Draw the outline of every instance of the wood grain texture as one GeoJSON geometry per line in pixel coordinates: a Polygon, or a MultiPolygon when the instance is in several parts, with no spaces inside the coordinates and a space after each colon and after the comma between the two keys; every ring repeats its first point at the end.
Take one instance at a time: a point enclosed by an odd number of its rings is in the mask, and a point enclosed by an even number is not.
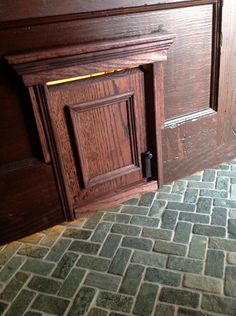
{"type": "Polygon", "coordinates": [[[162,186],[164,183],[164,169],[163,162],[162,137],[162,133],[164,126],[164,74],[164,70],[163,63],[158,62],[160,63],[154,63],[153,66],[153,85],[154,97],[155,119],[155,130],[156,140],[157,162],[157,170],[158,174],[159,186],[162,186]]]}
{"type": "Polygon", "coordinates": [[[17,0],[12,0],[10,3],[6,0],[2,0],[0,4],[0,22],[7,22],[14,21],[16,26],[16,21],[25,21],[25,23],[36,20],[36,23],[43,22],[43,18],[54,17],[53,21],[60,21],[64,19],[70,19],[88,16],[93,16],[92,13],[109,15],[116,14],[126,14],[131,11],[137,10],[137,12],[156,9],[160,7],[161,9],[166,8],[170,8],[174,6],[178,7],[192,5],[196,5],[216,2],[216,0],[118,0],[120,1],[112,0],[89,0],[91,1],[83,0],[75,1],[71,0],[61,1],[63,0],[58,0],[56,6],[54,1],[50,0],[46,2],[42,0],[32,0],[30,7],[26,0],[22,0],[20,4],[17,0]]]}
{"type": "Polygon", "coordinates": [[[167,11],[165,15],[165,28],[172,31],[174,28],[177,35],[176,40],[169,51],[168,58],[165,69],[165,86],[168,87],[165,91],[165,119],[169,119],[193,112],[205,109],[209,107],[210,99],[211,62],[212,46],[212,6],[204,6],[167,11]],[[183,18],[180,18],[181,14],[183,18]]]}
{"type": "Polygon", "coordinates": [[[160,51],[169,48],[169,45],[172,43],[173,35],[170,36],[170,33],[160,30],[159,30],[154,34],[114,39],[90,42],[85,44],[49,49],[43,49],[33,52],[29,52],[13,55],[8,55],[7,58],[8,62],[12,65],[17,65],[17,71],[23,74],[30,72],[36,72],[46,69],[45,60],[50,59],[47,65],[47,69],[51,69],[60,68],[62,62],[64,67],[70,65],[77,62],[77,58],[83,62],[85,58],[89,61],[91,57],[97,61],[101,59],[100,56],[102,54],[104,59],[106,58],[106,54],[109,53],[109,59],[119,56],[121,52],[120,48],[126,50],[126,55],[136,55],[142,52],[160,51]],[[37,61],[37,64],[33,63],[37,61]],[[59,59],[61,56],[62,60],[59,59]],[[71,57],[67,59],[66,57],[71,57]],[[91,55],[87,54],[91,53],[91,55]],[[32,64],[28,63],[32,62],[32,64]]]}
{"type": "Polygon", "coordinates": [[[155,135],[155,151],[152,168],[154,172],[154,177],[149,171],[148,180],[162,180],[161,127],[163,123],[163,70],[160,63],[166,60],[167,50],[173,41],[173,35],[160,31],[152,35],[91,43],[87,45],[79,45],[67,50],[61,47],[55,50],[44,50],[32,53],[8,56],[7,61],[11,63],[29,87],[37,118],[42,120],[40,126],[42,147],[44,144],[45,132],[56,177],[65,217],[70,218],[74,216],[74,210],[79,206],[115,192],[123,191],[133,186],[132,190],[136,195],[135,187],[144,185],[148,181],[144,177],[143,163],[141,157],[149,150],[147,140],[147,130],[151,125],[155,135]],[[86,75],[94,68],[99,72],[107,71],[107,64],[115,70],[125,66],[136,66],[136,68],[93,77],[88,79],[46,86],[47,79],[55,77],[55,81],[60,79],[62,75],[69,76],[72,67],[77,77],[83,70],[86,75]],[[145,81],[151,77],[152,100],[146,104],[147,91],[145,91],[145,81]],[[149,75],[136,65],[153,63],[158,62],[149,75]],[[154,109],[150,111],[155,114],[149,122],[147,106],[154,109]]]}
{"type": "Polygon", "coordinates": [[[24,165],[14,168],[13,166],[9,167],[7,172],[0,171],[0,190],[1,194],[0,205],[0,229],[1,233],[0,244],[14,240],[43,229],[45,229],[64,220],[63,214],[60,209],[60,205],[57,191],[55,185],[53,174],[50,166],[39,164],[33,165],[27,160],[24,165]]]}
{"type": "Polygon", "coordinates": [[[136,183],[135,185],[122,189],[121,187],[119,190],[111,192],[104,197],[98,197],[92,200],[91,200],[89,204],[85,203],[81,203],[78,208],[75,209],[75,216],[78,217],[83,216],[83,214],[88,214],[113,206],[133,198],[135,197],[139,197],[139,196],[148,192],[157,190],[158,186],[156,181],[149,181],[151,182],[141,183],[136,183]]]}
{"type": "Polygon", "coordinates": [[[120,40],[114,39],[107,41],[98,41],[84,45],[83,44],[66,48],[57,48],[54,50],[43,50],[26,54],[11,55],[6,57],[9,63],[13,65],[16,71],[23,76],[24,83],[28,86],[52,81],[60,79],[64,79],[96,73],[113,71],[116,69],[120,69],[136,67],[141,64],[148,64],[157,61],[162,61],[166,60],[167,50],[173,41],[174,35],[161,31],[154,34],[141,37],[136,36],[120,40]],[[125,59],[124,56],[124,49],[125,51],[125,59]]]}
{"type": "Polygon", "coordinates": [[[69,188],[65,184],[65,174],[62,168],[62,159],[60,155],[58,155],[57,147],[56,142],[56,135],[54,134],[54,130],[53,125],[51,121],[50,114],[48,111],[48,107],[50,104],[48,95],[48,91],[45,86],[39,85],[34,87],[34,92],[35,96],[38,101],[38,107],[41,109],[42,119],[44,123],[46,136],[47,138],[49,151],[53,162],[52,165],[55,177],[55,183],[58,189],[59,194],[62,208],[63,215],[65,220],[71,220],[74,216],[71,200],[67,200],[69,188]]]}
{"type": "Polygon", "coordinates": [[[27,93],[27,90],[14,72],[13,73],[2,60],[0,63],[1,72],[0,70],[0,104],[1,102],[0,111],[0,138],[1,142],[0,147],[0,166],[19,160],[20,161],[28,158],[34,156],[39,159],[42,158],[38,140],[37,130],[32,109],[30,99],[27,93]]]}
{"type": "Polygon", "coordinates": [[[32,87],[29,88],[30,99],[31,97],[32,106],[36,123],[39,136],[41,144],[42,151],[45,163],[50,163],[51,159],[48,146],[45,132],[44,127],[42,121],[42,115],[40,112],[40,110],[37,101],[35,97],[34,91],[32,87]]]}
{"type": "Polygon", "coordinates": [[[236,50],[236,28],[234,27],[235,23],[236,5],[236,1],[228,0],[224,1],[222,21],[222,31],[221,54],[220,72],[219,99],[219,109],[218,132],[218,143],[221,144],[226,143],[230,140],[231,141],[236,141],[236,66],[235,62],[236,50]]]}
{"type": "Polygon", "coordinates": [[[70,191],[70,198],[75,206],[81,200],[87,199],[93,195],[97,196],[124,186],[142,181],[140,155],[147,150],[146,144],[143,75],[141,71],[136,69],[70,83],[48,87],[49,91],[50,103],[49,111],[56,139],[58,152],[61,158],[66,179],[66,185],[70,191]],[[66,106],[72,111],[73,132],[74,142],[67,127],[69,123],[65,114],[66,106]],[[133,95],[134,100],[132,105],[123,100],[133,95]],[[133,107],[133,113],[128,113],[133,107]],[[122,173],[117,172],[119,168],[122,173]],[[77,181],[77,173],[79,178],[77,181]]]}
{"type": "MultiPolygon", "coordinates": [[[[210,156],[210,153],[215,151],[217,147],[217,114],[213,112],[213,113],[205,117],[202,117],[198,119],[194,119],[179,125],[174,125],[167,127],[163,130],[163,137],[162,142],[163,146],[164,178],[166,183],[175,179],[183,177],[194,172],[202,167],[202,160],[207,161],[206,157],[210,156]]],[[[208,165],[212,165],[210,161],[209,161],[208,165]]]]}
{"type": "MultiPolygon", "coordinates": [[[[233,148],[236,141],[235,124],[235,80],[236,70],[234,66],[233,57],[235,54],[235,38],[236,34],[233,25],[234,14],[236,9],[236,4],[232,1],[224,1],[222,20],[221,22],[221,12],[219,12],[220,25],[222,21],[222,46],[218,45],[219,52],[221,57],[220,64],[220,71],[219,94],[217,112],[210,110],[208,116],[201,116],[202,112],[196,112],[196,118],[193,117],[187,122],[182,121],[182,125],[174,124],[175,120],[172,120],[172,125],[166,125],[163,135],[164,166],[165,180],[166,182],[186,175],[192,172],[203,169],[207,166],[213,166],[220,162],[228,160],[236,156],[236,152],[233,148]]],[[[222,2],[218,5],[222,10],[222,2]]],[[[216,85],[213,92],[217,90],[216,85]]]]}
{"type": "MultiPolygon", "coordinates": [[[[14,45],[21,45],[22,49],[29,49],[29,43],[35,47],[65,46],[73,44],[96,41],[101,37],[104,41],[111,38],[116,39],[120,38],[122,34],[133,36],[149,34],[164,29],[176,34],[176,40],[169,52],[169,59],[167,62],[165,72],[165,84],[169,86],[165,93],[165,115],[167,119],[207,108],[210,102],[210,87],[211,71],[213,6],[211,5],[197,6],[167,10],[163,10],[145,13],[129,14],[128,18],[124,15],[80,20],[68,22],[64,22],[56,25],[47,25],[47,29],[42,25],[33,26],[27,31],[23,28],[17,28],[19,43],[15,43],[15,37],[11,39],[12,31],[4,31],[6,41],[9,41],[8,46],[14,49],[14,45]],[[37,35],[47,32],[50,43],[37,35]],[[62,36],[55,36],[56,32],[62,36]],[[79,33],[76,31],[80,29],[79,33]]],[[[76,74],[71,68],[70,77],[76,74]]],[[[91,67],[90,71],[93,72],[97,69],[91,67]]],[[[109,71],[108,62],[104,63],[109,71]]]]}
{"type": "MultiPolygon", "coordinates": [[[[140,163],[139,140],[137,137],[137,129],[140,125],[145,124],[136,114],[137,112],[136,107],[143,106],[139,102],[135,104],[133,91],[122,94],[117,94],[117,90],[115,95],[108,97],[83,103],[77,105],[69,106],[70,116],[72,121],[74,134],[81,166],[81,172],[83,175],[83,182],[85,188],[93,186],[132,172],[140,172],[140,163]]],[[[92,85],[88,84],[88,89],[92,89],[92,85]]],[[[139,95],[134,97],[139,100],[139,95]]]]}

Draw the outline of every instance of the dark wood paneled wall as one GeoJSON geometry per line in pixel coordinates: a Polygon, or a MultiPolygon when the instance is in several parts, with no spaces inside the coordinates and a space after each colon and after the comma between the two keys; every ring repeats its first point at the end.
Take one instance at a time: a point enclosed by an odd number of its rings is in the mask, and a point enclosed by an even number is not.
{"type": "Polygon", "coordinates": [[[236,36],[234,22],[236,11],[236,2],[232,0],[224,0],[223,18],[221,19],[222,0],[168,0],[90,1],[58,0],[56,7],[54,1],[35,0],[31,1],[10,1],[2,0],[0,4],[0,36],[1,40],[0,53],[0,93],[1,97],[0,112],[0,180],[1,188],[0,211],[0,229],[3,234],[1,242],[14,239],[31,232],[47,227],[64,220],[51,165],[44,164],[36,126],[28,96],[20,79],[2,59],[6,54],[84,43],[92,41],[147,34],[163,29],[176,34],[175,44],[171,47],[165,69],[165,127],[163,136],[164,172],[166,182],[234,157],[236,153],[236,114],[235,97],[236,67],[234,61],[236,50],[236,36]],[[217,100],[219,61],[218,57],[221,49],[220,71],[219,102],[217,100]],[[223,37],[220,47],[221,20],[223,37]]]}

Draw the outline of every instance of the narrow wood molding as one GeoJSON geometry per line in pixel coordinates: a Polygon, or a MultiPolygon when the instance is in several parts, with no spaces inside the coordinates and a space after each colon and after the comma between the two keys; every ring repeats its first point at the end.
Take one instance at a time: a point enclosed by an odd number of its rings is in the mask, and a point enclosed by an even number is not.
{"type": "Polygon", "coordinates": [[[168,120],[165,121],[164,126],[166,128],[174,128],[181,124],[185,123],[189,121],[195,121],[201,118],[211,115],[216,115],[216,111],[215,111],[211,108],[209,108],[204,110],[192,113],[175,118],[168,120]]]}
{"type": "Polygon", "coordinates": [[[168,49],[171,44],[173,43],[174,35],[161,30],[153,34],[142,36],[124,37],[120,39],[113,39],[104,41],[100,41],[77,45],[40,50],[29,52],[6,56],[8,63],[15,66],[16,70],[21,74],[22,74],[32,71],[38,72],[42,68],[46,60],[51,62],[47,65],[47,69],[54,68],[60,66],[60,58],[63,58],[62,62],[69,66],[75,62],[74,58],[66,59],[68,57],[82,56],[86,58],[100,56],[99,60],[106,58],[106,52],[109,52],[109,57],[114,58],[121,51],[117,49],[125,49],[125,54],[133,52],[137,54],[143,51],[147,53],[152,51],[154,48],[160,50],[168,49]],[[37,68],[34,66],[37,61],[37,68]],[[89,53],[93,53],[93,55],[89,55],[89,53]]]}
{"type": "Polygon", "coordinates": [[[26,158],[28,159],[18,160],[20,161],[11,162],[0,167],[0,175],[8,174],[9,173],[26,168],[36,167],[37,166],[41,166],[41,161],[35,158],[26,158]]]}
{"type": "Polygon", "coordinates": [[[114,191],[99,198],[96,198],[87,205],[86,203],[82,203],[75,208],[75,215],[79,215],[80,216],[84,214],[92,213],[99,210],[110,207],[128,200],[129,198],[133,198],[147,192],[154,191],[158,189],[158,185],[157,181],[149,181],[151,182],[141,183],[137,183],[136,185],[132,186],[129,188],[122,189],[114,191]]]}
{"type": "MultiPolygon", "coordinates": [[[[126,1],[125,5],[119,8],[119,4],[117,5],[106,5],[106,7],[102,8],[95,4],[91,10],[91,4],[88,10],[84,10],[78,7],[75,11],[74,7],[70,12],[61,15],[59,11],[57,15],[53,12],[48,11],[40,16],[36,16],[36,12],[34,17],[32,16],[23,16],[12,17],[8,20],[3,19],[0,23],[0,29],[18,28],[19,27],[48,24],[86,19],[101,18],[111,16],[124,15],[136,13],[142,13],[155,11],[160,10],[172,9],[188,7],[203,5],[213,4],[218,2],[220,0],[167,0],[163,1],[156,1],[156,3],[153,1],[144,1],[136,2],[135,6],[132,1],[126,1]]],[[[64,7],[62,12],[67,11],[64,7]]]]}
{"type": "Polygon", "coordinates": [[[159,61],[165,61],[167,58],[167,51],[176,36],[161,30],[155,33],[149,35],[128,37],[120,39],[113,39],[105,41],[100,41],[72,46],[41,50],[14,55],[10,55],[5,57],[9,64],[13,65],[18,74],[23,76],[24,84],[30,86],[40,84],[45,84],[46,82],[73,77],[87,75],[92,73],[112,71],[116,69],[131,67],[135,67],[144,64],[150,64],[159,61]]]}

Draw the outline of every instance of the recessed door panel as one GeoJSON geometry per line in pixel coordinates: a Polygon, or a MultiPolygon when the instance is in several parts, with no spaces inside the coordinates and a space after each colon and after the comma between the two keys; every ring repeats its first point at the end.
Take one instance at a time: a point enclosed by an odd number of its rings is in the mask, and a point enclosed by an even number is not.
{"type": "Polygon", "coordinates": [[[64,180],[67,184],[68,190],[74,205],[77,206],[82,201],[99,196],[111,191],[144,182],[142,167],[141,156],[147,149],[146,123],[144,83],[144,74],[139,68],[68,83],[49,86],[50,113],[57,144],[58,155],[61,160],[61,165],[64,172],[64,180]]]}
{"type": "Polygon", "coordinates": [[[131,172],[141,172],[140,167],[138,149],[137,129],[139,124],[135,121],[139,118],[135,117],[135,111],[136,105],[134,99],[134,91],[125,93],[71,106],[69,107],[78,153],[81,164],[81,171],[83,175],[83,182],[85,188],[94,186],[100,183],[103,183],[131,172]]]}

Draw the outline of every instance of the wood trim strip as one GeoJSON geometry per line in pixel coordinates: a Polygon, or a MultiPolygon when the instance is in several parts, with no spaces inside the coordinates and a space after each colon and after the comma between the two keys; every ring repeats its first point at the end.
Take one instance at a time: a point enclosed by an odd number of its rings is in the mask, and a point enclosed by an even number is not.
{"type": "Polygon", "coordinates": [[[153,64],[153,88],[155,92],[154,94],[155,128],[156,139],[157,161],[157,175],[159,186],[162,186],[164,183],[164,174],[163,163],[162,140],[162,130],[164,127],[164,74],[163,63],[157,62],[153,64]]]}
{"type": "Polygon", "coordinates": [[[218,114],[211,108],[209,108],[204,110],[192,113],[182,116],[173,119],[167,120],[166,120],[164,124],[164,128],[174,128],[181,124],[186,123],[190,121],[194,121],[204,117],[218,114]]]}
{"type": "Polygon", "coordinates": [[[35,92],[33,87],[29,87],[29,92],[31,100],[35,118],[36,123],[38,131],[40,141],[43,154],[44,158],[44,162],[48,164],[49,163],[51,162],[51,159],[48,147],[45,131],[43,125],[39,107],[36,99],[35,92]]]}
{"type": "Polygon", "coordinates": [[[147,192],[154,191],[158,189],[158,185],[157,181],[149,181],[151,182],[147,182],[137,183],[137,184],[130,187],[125,187],[122,189],[114,191],[111,193],[104,196],[104,195],[100,197],[90,201],[88,205],[86,205],[86,202],[82,204],[82,203],[75,208],[75,216],[80,216],[84,214],[92,213],[99,210],[110,207],[134,197],[139,196],[147,192]]]}
{"type": "Polygon", "coordinates": [[[154,34],[138,37],[139,36],[128,37],[123,39],[94,42],[70,47],[61,47],[48,50],[44,50],[22,54],[6,56],[8,63],[13,65],[16,71],[22,76],[26,86],[30,86],[39,84],[43,84],[49,81],[58,80],[66,78],[80,76],[98,72],[107,72],[122,68],[133,67],[143,64],[150,64],[157,61],[165,61],[167,58],[167,51],[169,47],[173,42],[175,35],[161,31],[159,31],[154,34]]]}
{"type": "Polygon", "coordinates": [[[57,148],[52,124],[48,110],[48,101],[49,99],[47,95],[48,91],[47,92],[47,87],[42,85],[35,86],[35,93],[38,99],[38,101],[43,112],[44,121],[46,122],[47,126],[46,134],[49,141],[49,147],[53,162],[53,167],[55,175],[57,179],[57,184],[61,201],[63,212],[66,220],[71,220],[74,218],[74,214],[71,202],[70,201],[68,191],[66,187],[63,171],[62,171],[60,158],[57,152],[57,148]]]}
{"type": "MultiPolygon", "coordinates": [[[[126,56],[129,49],[137,53],[141,53],[144,49],[147,53],[148,46],[153,47],[158,47],[159,51],[169,47],[173,42],[174,35],[168,33],[164,31],[159,31],[154,34],[147,35],[139,37],[137,36],[130,37],[89,43],[71,46],[61,47],[50,49],[38,50],[34,52],[30,52],[13,55],[6,56],[8,63],[12,65],[18,65],[17,69],[20,73],[24,73],[24,68],[29,68],[33,69],[34,63],[37,62],[37,72],[39,69],[40,61],[50,60],[50,64],[47,66],[55,68],[59,61],[58,58],[72,57],[80,55],[84,57],[87,53],[86,58],[91,57],[94,62],[94,52],[97,56],[101,55],[100,59],[105,60],[104,52],[109,51],[109,56],[114,57],[114,53],[122,52],[124,47],[126,51],[126,56]],[[55,65],[52,65],[52,60],[54,61],[55,65]],[[93,55],[89,55],[89,53],[93,53],[93,55]],[[111,50],[115,50],[114,52],[111,50]]],[[[70,65],[73,61],[73,59],[69,59],[70,65]]],[[[63,60],[64,63],[67,60],[63,60]]]]}
{"type": "Polygon", "coordinates": [[[101,11],[101,7],[95,5],[93,10],[92,5],[88,6],[89,9],[83,11],[83,8],[81,11],[81,6],[70,11],[69,12],[65,6],[61,12],[68,12],[65,14],[60,14],[60,12],[55,16],[55,10],[51,11],[47,10],[44,16],[41,12],[41,16],[36,16],[38,13],[31,13],[31,16],[20,15],[15,17],[8,17],[8,20],[3,20],[6,19],[5,14],[0,24],[0,29],[5,29],[23,27],[37,25],[57,23],[78,20],[121,15],[137,13],[142,13],[160,10],[172,9],[195,6],[213,4],[220,0],[184,0],[180,1],[174,0],[156,1],[152,1],[144,0],[139,6],[136,1],[134,6],[133,2],[126,1],[122,7],[113,6],[106,6],[101,11]]]}
{"type": "Polygon", "coordinates": [[[219,0],[216,4],[213,5],[213,23],[212,21],[213,28],[212,33],[213,31],[212,38],[212,55],[211,76],[211,85],[210,89],[211,93],[210,98],[210,106],[213,110],[217,111],[218,109],[218,105],[219,83],[220,64],[221,44],[221,36],[222,14],[223,0],[219,0]]]}

